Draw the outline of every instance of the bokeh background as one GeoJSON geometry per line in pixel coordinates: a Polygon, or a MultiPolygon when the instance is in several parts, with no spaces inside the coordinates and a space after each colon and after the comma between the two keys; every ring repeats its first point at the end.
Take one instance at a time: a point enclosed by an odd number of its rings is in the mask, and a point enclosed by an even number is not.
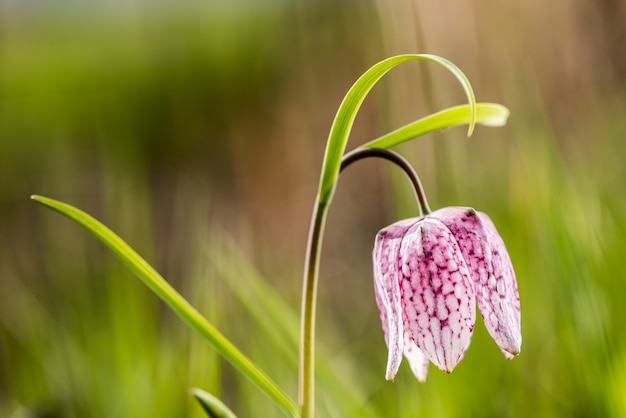
{"type": "MultiPolygon", "coordinates": [[[[272,377],[296,397],[299,300],[306,238],[326,138],[336,109],[349,86],[373,63],[397,53],[428,52],[449,58],[466,72],[480,101],[500,102],[512,110],[508,125],[502,128],[479,127],[469,141],[461,127],[430,135],[398,148],[418,169],[433,208],[451,205],[472,206],[491,215],[507,244],[516,269],[522,305],[523,348],[519,358],[506,362],[478,319],[472,345],[458,368],[448,376],[431,367],[428,382],[419,385],[404,363],[395,383],[384,382],[386,352],[372,290],[371,251],[377,230],[418,211],[405,178],[379,161],[365,161],[345,172],[330,214],[321,268],[318,329],[318,417],[575,417],[626,416],[626,209],[626,2],[620,0],[549,2],[534,0],[354,1],[306,0],[158,1],[0,0],[0,417],[203,417],[188,388],[198,386],[223,398],[242,417],[282,416],[280,411],[174,315],[93,238],[62,217],[28,200],[33,192],[66,201],[93,214],[121,235],[272,377]]],[[[428,113],[465,101],[454,77],[432,64],[410,63],[394,70],[377,85],[359,113],[349,149],[428,113]]]]}

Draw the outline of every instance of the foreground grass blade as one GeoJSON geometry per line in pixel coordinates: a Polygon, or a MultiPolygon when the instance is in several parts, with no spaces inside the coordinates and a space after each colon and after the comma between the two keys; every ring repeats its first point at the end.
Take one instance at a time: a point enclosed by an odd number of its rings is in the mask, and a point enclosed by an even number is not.
{"type": "MultiPolygon", "coordinates": [[[[432,114],[406,125],[396,130],[382,136],[361,146],[367,148],[381,148],[388,149],[405,142],[428,133],[451,127],[463,125],[471,123],[469,109],[469,105],[461,105],[459,106],[451,107],[432,114]]],[[[490,103],[476,103],[476,123],[487,126],[494,127],[505,125],[510,113],[508,109],[500,104],[490,103]]]]}
{"type": "Polygon", "coordinates": [[[210,418],[237,418],[235,414],[222,402],[214,396],[198,388],[195,388],[191,390],[192,395],[196,398],[204,410],[210,418]]]}
{"type": "Polygon", "coordinates": [[[77,223],[101,241],[138,277],[167,304],[190,326],[206,338],[222,356],[247,377],[291,416],[296,417],[300,414],[298,406],[263,372],[243,354],[223,335],[215,328],[151,266],[117,235],[97,220],[84,212],[68,204],[41,196],[34,195],[30,197],[37,202],[58,212],[77,223]]]}
{"type": "Polygon", "coordinates": [[[460,82],[467,96],[469,104],[468,114],[469,120],[468,137],[473,132],[476,118],[476,103],[474,94],[469,81],[460,69],[450,61],[434,55],[424,54],[407,54],[392,57],[384,60],[373,66],[357,80],[347,93],[339,108],[332,125],[328,140],[324,158],[318,199],[322,203],[330,202],[336,186],[340,165],[340,161],[344,153],[350,132],[358,111],[364,99],[375,84],[389,71],[396,66],[407,61],[422,60],[436,63],[448,69],[460,82]]]}

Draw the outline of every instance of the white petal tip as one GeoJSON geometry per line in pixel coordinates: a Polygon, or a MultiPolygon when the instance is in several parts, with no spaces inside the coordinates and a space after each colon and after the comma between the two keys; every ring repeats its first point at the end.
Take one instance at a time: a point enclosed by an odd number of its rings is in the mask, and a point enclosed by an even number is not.
{"type": "Polygon", "coordinates": [[[449,374],[453,371],[454,367],[455,366],[452,366],[444,364],[439,364],[434,362],[434,363],[439,370],[447,374],[449,374]]]}
{"type": "Polygon", "coordinates": [[[520,354],[520,350],[519,349],[517,350],[502,350],[502,352],[504,356],[507,360],[512,360],[512,359],[520,354]]]}
{"type": "Polygon", "coordinates": [[[394,381],[398,371],[399,367],[399,362],[394,365],[393,364],[393,363],[388,365],[385,375],[385,379],[390,382],[394,381]]]}

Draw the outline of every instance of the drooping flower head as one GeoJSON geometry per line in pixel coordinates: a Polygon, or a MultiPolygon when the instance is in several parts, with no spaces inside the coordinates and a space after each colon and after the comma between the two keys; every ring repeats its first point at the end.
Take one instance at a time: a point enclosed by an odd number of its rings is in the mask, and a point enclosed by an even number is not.
{"type": "Polygon", "coordinates": [[[513,268],[504,244],[489,216],[470,208],[450,207],[438,210],[422,217],[400,221],[380,231],[377,236],[373,253],[375,293],[385,338],[389,350],[386,377],[390,381],[396,376],[403,354],[407,359],[414,374],[421,381],[425,381],[429,360],[444,372],[451,372],[462,358],[469,345],[475,322],[477,304],[489,333],[509,360],[520,352],[521,342],[519,297],[513,268]]]}

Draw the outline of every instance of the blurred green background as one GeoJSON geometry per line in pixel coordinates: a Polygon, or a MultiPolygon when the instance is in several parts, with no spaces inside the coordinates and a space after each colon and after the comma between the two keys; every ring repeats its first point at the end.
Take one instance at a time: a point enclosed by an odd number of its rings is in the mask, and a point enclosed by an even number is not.
{"type": "MultiPolygon", "coordinates": [[[[553,2],[527,1],[348,1],[312,0],[156,1],[0,0],[0,417],[203,417],[188,388],[198,386],[223,398],[241,417],[281,416],[281,412],[176,317],[93,238],[62,217],[27,200],[33,192],[66,201],[96,216],[127,240],[246,353],[296,398],[299,300],[306,238],[326,137],[336,109],[349,86],[373,63],[397,53],[428,52],[449,58],[466,72],[480,101],[501,102],[513,111],[507,127],[478,129],[469,141],[460,128],[422,138],[399,148],[420,172],[432,208],[454,205],[472,206],[491,215],[507,244],[517,272],[522,308],[523,353],[507,363],[478,318],[472,344],[462,363],[448,377],[431,366],[428,381],[419,385],[404,363],[395,383],[384,382],[386,352],[372,290],[371,251],[377,230],[417,211],[406,179],[380,162],[368,161],[349,169],[342,177],[330,215],[321,268],[318,329],[318,417],[575,417],[626,416],[626,265],[626,141],[626,2],[618,0],[553,2]]],[[[373,90],[356,121],[349,149],[427,113],[465,101],[454,77],[432,65],[414,62],[394,70],[373,90]]]]}

